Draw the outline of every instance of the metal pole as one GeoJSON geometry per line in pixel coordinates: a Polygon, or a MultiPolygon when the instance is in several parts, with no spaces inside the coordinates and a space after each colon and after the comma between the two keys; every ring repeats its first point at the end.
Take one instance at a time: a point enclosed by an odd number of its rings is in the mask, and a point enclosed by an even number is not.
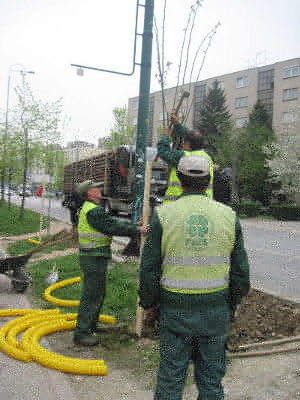
{"type": "Polygon", "coordinates": [[[137,130],[136,152],[135,161],[135,172],[134,197],[134,209],[132,215],[133,222],[136,222],[142,214],[143,206],[143,200],[145,176],[146,150],[147,127],[147,123],[149,107],[149,99],[151,75],[152,44],[153,36],[152,32],[154,9],[154,0],[146,0],[145,4],[144,27],[142,45],[141,68],[140,76],[139,99],[137,130]]]}

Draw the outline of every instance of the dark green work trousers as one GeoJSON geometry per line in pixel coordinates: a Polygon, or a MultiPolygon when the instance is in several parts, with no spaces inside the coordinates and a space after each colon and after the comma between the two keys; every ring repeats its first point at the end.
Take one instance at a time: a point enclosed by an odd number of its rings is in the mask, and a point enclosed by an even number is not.
{"type": "Polygon", "coordinates": [[[80,266],[83,272],[83,284],[80,303],[78,310],[77,323],[74,333],[74,337],[79,338],[86,336],[95,331],[97,324],[100,312],[105,297],[106,285],[106,275],[108,259],[101,256],[79,256],[79,260],[80,266]]]}
{"type": "Polygon", "coordinates": [[[224,376],[226,367],[225,350],[225,344],[226,336],[209,337],[193,336],[181,336],[164,325],[160,330],[160,365],[158,370],[156,390],[154,400],[181,400],[185,384],[189,360],[193,359],[195,381],[199,394],[197,400],[224,400],[224,395],[221,380],[224,376]]]}

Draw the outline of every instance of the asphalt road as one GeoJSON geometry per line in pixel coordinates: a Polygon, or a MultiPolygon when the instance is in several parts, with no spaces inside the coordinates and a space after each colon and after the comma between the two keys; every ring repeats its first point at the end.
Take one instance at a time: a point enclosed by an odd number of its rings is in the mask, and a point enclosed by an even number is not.
{"type": "MultiPolygon", "coordinates": [[[[271,220],[251,219],[241,220],[244,237],[245,246],[247,250],[250,263],[250,275],[252,287],[271,293],[285,297],[300,304],[300,222],[286,222],[271,220]]],[[[50,205],[50,215],[55,218],[64,222],[70,223],[69,210],[62,206],[61,200],[51,200],[50,205]]],[[[41,198],[35,197],[28,197],[25,201],[25,206],[34,210],[40,213],[41,207],[41,198]]],[[[49,201],[46,199],[44,205],[44,214],[48,214],[49,201]]],[[[21,201],[18,196],[13,196],[12,201],[19,205],[21,201]]]]}

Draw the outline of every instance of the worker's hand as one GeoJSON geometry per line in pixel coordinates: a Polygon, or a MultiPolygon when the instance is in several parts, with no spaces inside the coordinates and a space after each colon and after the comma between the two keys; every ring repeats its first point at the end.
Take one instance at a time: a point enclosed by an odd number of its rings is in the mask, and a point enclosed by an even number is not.
{"type": "Polygon", "coordinates": [[[141,225],[140,230],[141,235],[146,236],[148,231],[148,225],[144,225],[146,226],[142,226],[141,225]]]}
{"type": "Polygon", "coordinates": [[[139,226],[143,226],[143,215],[141,216],[140,217],[137,223],[139,226]]]}
{"type": "Polygon", "coordinates": [[[159,317],[160,313],[159,306],[155,306],[146,311],[145,316],[144,322],[146,326],[154,326],[158,321],[159,323],[159,317]]]}
{"type": "Polygon", "coordinates": [[[179,123],[179,118],[176,114],[172,112],[169,117],[170,122],[174,125],[178,125],[179,123]]]}
{"type": "Polygon", "coordinates": [[[171,130],[168,126],[167,128],[164,128],[162,132],[162,136],[170,136],[171,134],[171,130]]]}

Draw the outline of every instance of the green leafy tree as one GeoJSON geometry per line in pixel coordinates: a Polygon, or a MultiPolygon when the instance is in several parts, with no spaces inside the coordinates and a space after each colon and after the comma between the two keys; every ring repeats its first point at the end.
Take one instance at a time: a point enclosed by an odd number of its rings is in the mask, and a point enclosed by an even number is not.
{"type": "Polygon", "coordinates": [[[210,154],[214,157],[217,155],[218,149],[218,143],[222,141],[222,136],[231,126],[231,116],[228,110],[228,107],[226,103],[226,98],[224,90],[220,86],[219,80],[215,80],[209,89],[207,94],[204,98],[200,110],[200,119],[198,124],[198,128],[204,135],[206,143],[206,147],[210,154]]]}
{"type": "Polygon", "coordinates": [[[272,171],[273,175],[271,179],[272,184],[276,183],[278,187],[275,192],[281,197],[283,196],[289,202],[295,202],[295,196],[300,194],[300,138],[299,134],[300,130],[300,124],[299,113],[298,116],[293,123],[280,133],[278,141],[275,145],[276,156],[267,162],[272,171]]]}
{"type": "Polygon", "coordinates": [[[106,148],[110,150],[117,147],[121,145],[129,144],[133,144],[135,136],[136,131],[135,127],[131,126],[128,111],[126,104],[124,107],[117,107],[113,109],[114,124],[112,130],[111,128],[110,134],[106,141],[106,148]]]}
{"type": "MultiPolygon", "coordinates": [[[[13,116],[12,121],[15,131],[19,133],[19,150],[18,154],[22,164],[23,175],[22,184],[24,189],[27,185],[28,173],[30,167],[34,165],[34,160],[39,159],[44,159],[44,150],[51,144],[56,146],[59,142],[58,124],[59,125],[62,108],[62,98],[52,103],[44,103],[40,100],[36,100],[27,81],[24,74],[22,80],[22,85],[16,88],[18,103],[13,116]]],[[[20,213],[20,220],[23,220],[24,212],[25,194],[23,189],[23,192],[20,213]]]]}

